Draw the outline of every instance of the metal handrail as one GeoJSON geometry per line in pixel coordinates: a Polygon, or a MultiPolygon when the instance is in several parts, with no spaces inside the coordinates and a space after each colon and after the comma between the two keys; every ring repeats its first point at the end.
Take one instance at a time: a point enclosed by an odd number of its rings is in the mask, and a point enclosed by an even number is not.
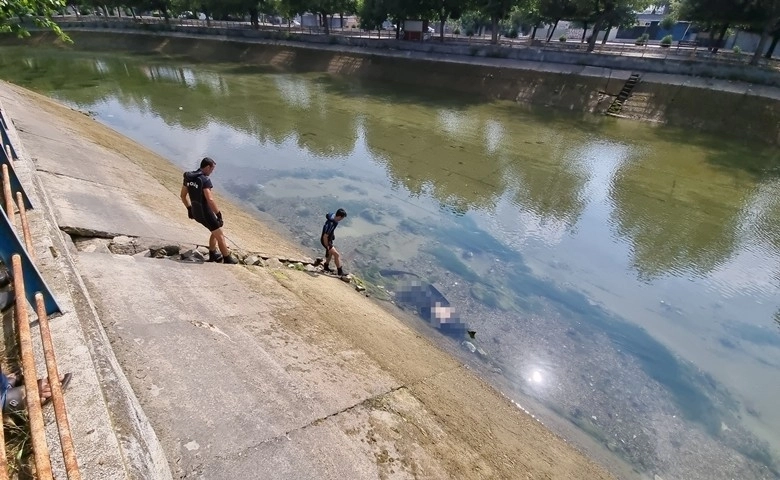
{"type": "MultiPolygon", "coordinates": [[[[37,478],[41,480],[53,479],[50,451],[47,443],[36,364],[33,351],[28,304],[34,304],[36,309],[53,405],[66,472],[69,480],[81,480],[60,382],[48,318],[49,313],[61,313],[60,309],[34,263],[35,253],[27,213],[28,199],[15,174],[13,165],[14,153],[6,127],[8,123],[5,118],[4,111],[0,111],[3,146],[0,150],[2,165],[0,178],[4,201],[4,208],[0,208],[0,255],[7,266],[11,266],[15,299],[14,314],[18,337],[32,450],[37,478]],[[18,208],[25,246],[20,242],[15,225],[15,213],[18,208]]],[[[8,480],[8,469],[4,435],[0,427],[0,480],[8,480]]]]}
{"type": "Polygon", "coordinates": [[[48,376],[49,385],[51,389],[51,398],[54,408],[55,415],[66,472],[69,480],[77,480],[81,479],[69,424],[57,365],[43,296],[39,291],[35,293],[36,309],[42,342],[48,376]]]}
{"type": "Polygon", "coordinates": [[[26,247],[31,259],[35,262],[36,258],[30,230],[22,195],[22,193],[17,191],[16,194],[16,202],[19,213],[21,225],[22,225],[23,234],[26,247]]]}
{"type": "MultiPolygon", "coordinates": [[[[26,401],[31,438],[31,442],[38,480],[47,480],[53,478],[51,463],[45,432],[36,365],[33,355],[33,348],[31,338],[30,323],[27,310],[27,305],[21,258],[20,254],[14,254],[12,258],[14,290],[16,299],[14,306],[26,396],[26,401]]],[[[59,381],[58,377],[55,381],[59,381]]]]}

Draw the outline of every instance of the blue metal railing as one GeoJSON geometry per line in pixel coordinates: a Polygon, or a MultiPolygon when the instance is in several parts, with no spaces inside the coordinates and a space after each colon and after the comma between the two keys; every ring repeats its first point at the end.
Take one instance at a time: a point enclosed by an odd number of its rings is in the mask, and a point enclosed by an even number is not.
{"type": "MultiPolygon", "coordinates": [[[[43,296],[46,313],[52,315],[62,312],[54,296],[39,272],[25,246],[19,237],[4,208],[0,208],[0,257],[7,268],[11,271],[12,259],[13,254],[19,254],[21,258],[26,298],[32,307],[36,306],[35,294],[40,292],[43,296]]],[[[18,157],[7,130],[9,123],[4,111],[0,111],[0,127],[2,146],[0,156],[0,165],[7,165],[9,182],[13,196],[16,192],[21,193],[23,205],[18,208],[34,209],[13,168],[13,160],[18,157]],[[10,159],[7,151],[6,146],[10,149],[10,159]]]]}

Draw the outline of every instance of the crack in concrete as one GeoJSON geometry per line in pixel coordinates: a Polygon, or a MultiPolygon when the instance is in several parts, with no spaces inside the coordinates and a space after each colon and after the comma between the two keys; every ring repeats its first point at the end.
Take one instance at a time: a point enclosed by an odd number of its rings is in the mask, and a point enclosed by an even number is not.
{"type": "MultiPolygon", "coordinates": [[[[350,411],[361,406],[367,406],[376,400],[402,390],[406,390],[411,392],[410,388],[416,385],[425,383],[430,380],[442,375],[450,373],[456,370],[465,368],[463,364],[458,366],[435,373],[410,384],[402,384],[388,390],[364,399],[357,403],[351,405],[339,410],[315,419],[304,425],[289,430],[257,443],[246,447],[238,452],[238,456],[244,455],[249,451],[270,443],[283,439],[289,439],[289,435],[323,423],[329,419],[350,411]]],[[[216,457],[225,460],[230,457],[216,455],[216,457]]],[[[419,401],[416,396],[412,394],[413,397],[419,401]]],[[[398,411],[393,413],[401,415],[398,411]]],[[[434,417],[439,418],[434,413],[434,417]]]]}
{"type": "MultiPolygon", "coordinates": [[[[289,435],[299,431],[302,431],[310,427],[318,425],[329,419],[354,409],[358,407],[363,406],[377,399],[406,388],[406,385],[400,385],[391,389],[370,397],[366,398],[359,402],[348,406],[340,410],[331,413],[322,417],[317,418],[304,425],[291,429],[267,439],[246,447],[236,454],[240,457],[251,450],[282,439],[289,439],[289,435]]],[[[230,457],[217,455],[216,458],[226,460],[230,457]]]]}
{"type": "Polygon", "coordinates": [[[65,178],[71,179],[88,183],[105,188],[109,187],[113,189],[120,190],[130,191],[131,190],[121,188],[121,187],[98,182],[96,181],[74,176],[41,168],[36,168],[36,172],[45,173],[55,176],[65,178]]]}
{"type": "Polygon", "coordinates": [[[60,225],[59,229],[72,237],[87,239],[93,238],[108,239],[112,239],[118,236],[127,236],[131,238],[135,238],[134,236],[91,229],[80,227],[74,227],[67,225],[60,225]]]}

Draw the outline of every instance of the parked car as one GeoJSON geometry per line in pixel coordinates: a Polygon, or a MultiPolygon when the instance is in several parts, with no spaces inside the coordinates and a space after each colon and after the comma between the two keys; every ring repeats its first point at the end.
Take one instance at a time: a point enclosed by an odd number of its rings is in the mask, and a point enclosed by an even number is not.
{"type": "Polygon", "coordinates": [[[389,21],[385,21],[382,25],[382,30],[392,30],[392,31],[396,30],[396,25],[389,21]]]}

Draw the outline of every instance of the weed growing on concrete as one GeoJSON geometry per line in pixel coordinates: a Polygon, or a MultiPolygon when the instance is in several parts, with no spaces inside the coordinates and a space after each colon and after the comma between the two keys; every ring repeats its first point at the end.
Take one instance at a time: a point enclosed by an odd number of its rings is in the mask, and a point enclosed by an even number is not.
{"type": "Polygon", "coordinates": [[[18,419],[15,421],[9,418],[4,417],[3,421],[6,446],[6,452],[9,478],[34,478],[33,472],[31,442],[27,419],[26,411],[17,415],[18,419]]]}

